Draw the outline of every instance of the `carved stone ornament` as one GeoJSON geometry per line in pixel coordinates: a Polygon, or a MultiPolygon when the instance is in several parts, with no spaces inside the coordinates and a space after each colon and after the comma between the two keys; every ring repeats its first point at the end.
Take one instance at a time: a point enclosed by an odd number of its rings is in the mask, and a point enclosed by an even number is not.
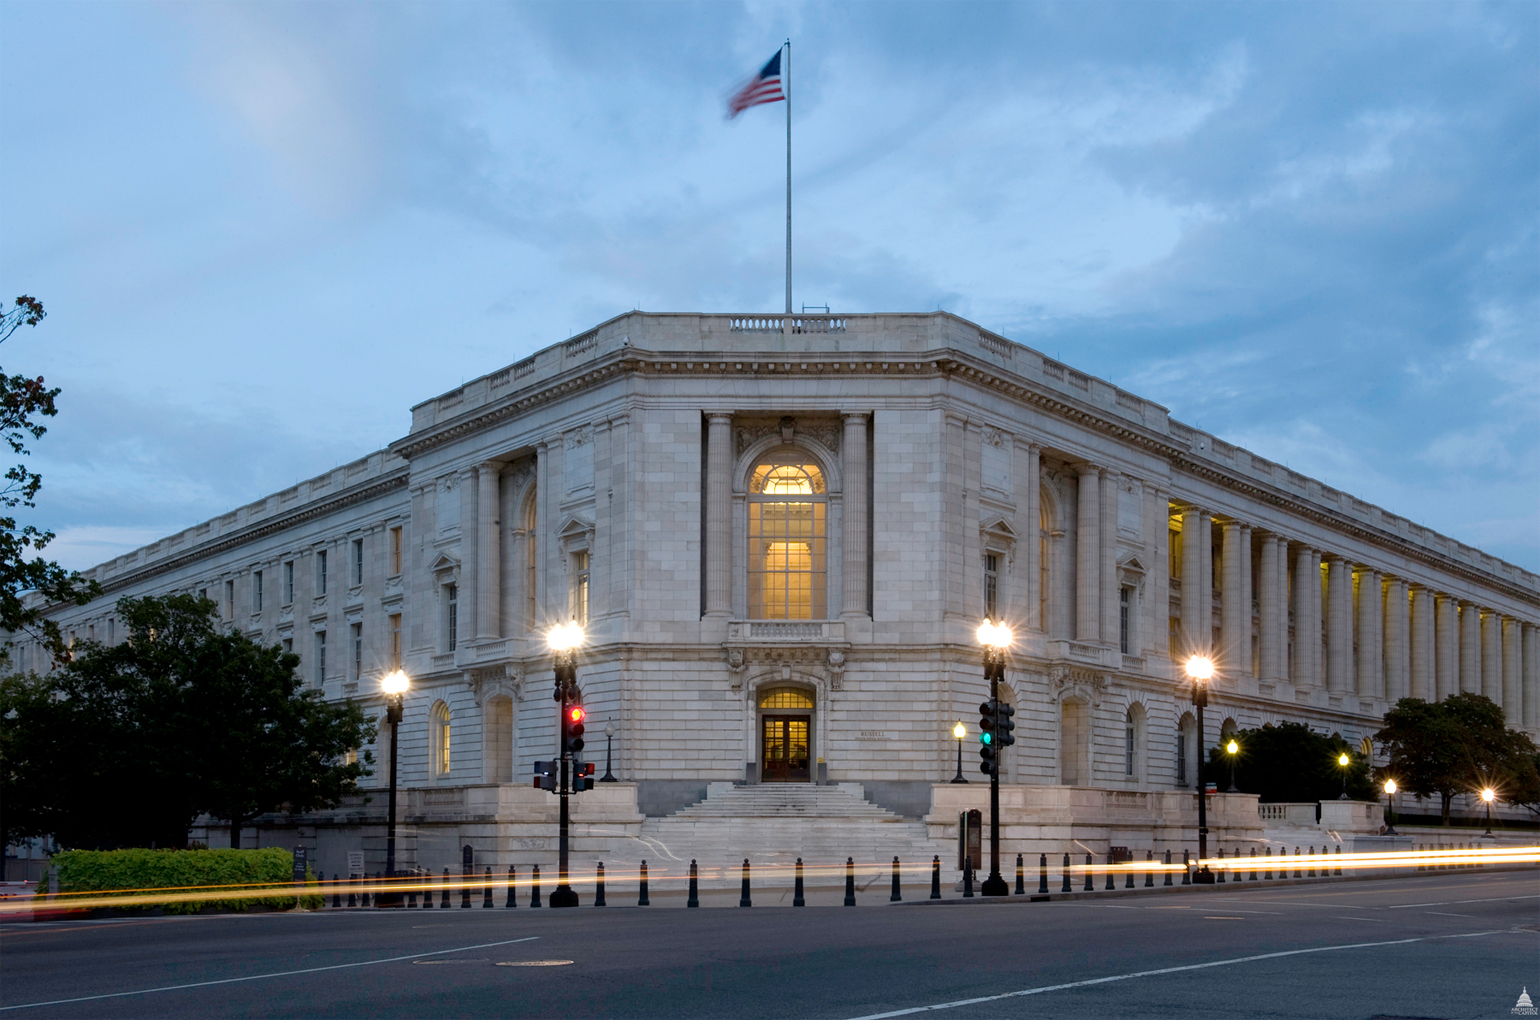
{"type": "Polygon", "coordinates": [[[751,446],[766,436],[779,433],[783,443],[792,444],[799,433],[811,438],[832,452],[838,453],[840,447],[841,431],[837,424],[821,421],[811,423],[801,422],[790,416],[785,416],[776,423],[758,423],[739,426],[736,430],[736,453],[740,456],[751,446]]]}
{"type": "Polygon", "coordinates": [[[845,670],[845,654],[843,650],[836,648],[829,650],[827,660],[830,687],[830,691],[842,691],[843,674],[845,670]]]}
{"type": "Polygon", "coordinates": [[[1008,434],[999,429],[992,427],[986,427],[983,431],[983,441],[993,447],[999,447],[1005,444],[1010,438],[1008,434]]]}
{"type": "Polygon", "coordinates": [[[733,690],[741,689],[743,677],[747,664],[744,648],[730,648],[727,652],[727,659],[730,672],[730,684],[733,690]]]}
{"type": "Polygon", "coordinates": [[[571,450],[586,445],[592,441],[593,433],[591,427],[585,426],[563,434],[565,448],[571,450]]]}
{"type": "Polygon", "coordinates": [[[1049,675],[1049,690],[1057,701],[1069,696],[1079,696],[1090,702],[1094,706],[1099,706],[1109,687],[1108,675],[1091,670],[1061,665],[1053,668],[1049,675]]]}
{"type": "Polygon", "coordinates": [[[501,665],[467,670],[463,676],[478,702],[500,691],[511,695],[516,702],[519,698],[523,678],[517,666],[510,664],[501,665]]]}

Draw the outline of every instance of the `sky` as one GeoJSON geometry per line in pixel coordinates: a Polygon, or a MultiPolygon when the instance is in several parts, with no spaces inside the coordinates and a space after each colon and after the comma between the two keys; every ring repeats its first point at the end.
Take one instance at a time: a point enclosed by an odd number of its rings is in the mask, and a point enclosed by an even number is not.
{"type": "Polygon", "coordinates": [[[772,313],[783,308],[785,111],[778,103],[725,119],[725,97],[791,38],[796,301],[848,313],[945,309],[1165,405],[1179,419],[1535,572],[1540,562],[1540,3],[670,3],[7,3],[1,4],[0,295],[39,297],[49,317],[0,346],[0,366],[60,385],[59,414],[29,459],[45,482],[30,520],[58,533],[49,554],[82,569],[380,448],[408,432],[410,406],[627,310],[772,313]]]}

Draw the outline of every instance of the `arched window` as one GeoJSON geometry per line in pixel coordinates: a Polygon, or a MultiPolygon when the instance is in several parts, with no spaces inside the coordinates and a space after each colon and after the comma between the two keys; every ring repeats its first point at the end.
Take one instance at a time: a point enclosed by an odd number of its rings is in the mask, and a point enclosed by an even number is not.
{"type": "Polygon", "coordinates": [[[1129,706],[1125,718],[1124,749],[1124,774],[1125,780],[1136,783],[1142,783],[1144,779],[1145,735],[1146,715],[1143,705],[1136,703],[1129,706]]]}
{"type": "Polygon", "coordinates": [[[791,687],[776,687],[762,692],[759,699],[759,707],[763,709],[811,709],[815,706],[812,694],[804,689],[791,687]]]}
{"type": "Polygon", "coordinates": [[[763,462],[754,469],[749,487],[747,571],[750,619],[823,619],[826,615],[826,518],[827,502],[824,476],[820,468],[789,453],[763,462]]]}
{"type": "Polygon", "coordinates": [[[1176,739],[1176,786],[1181,787],[1188,787],[1196,782],[1195,756],[1197,752],[1196,743],[1196,723],[1191,713],[1184,713],[1179,721],[1176,739]]]}
{"type": "Polygon", "coordinates": [[[446,776],[450,773],[451,763],[451,726],[449,709],[444,702],[440,701],[434,705],[430,715],[430,745],[433,774],[437,776],[446,776]]]}

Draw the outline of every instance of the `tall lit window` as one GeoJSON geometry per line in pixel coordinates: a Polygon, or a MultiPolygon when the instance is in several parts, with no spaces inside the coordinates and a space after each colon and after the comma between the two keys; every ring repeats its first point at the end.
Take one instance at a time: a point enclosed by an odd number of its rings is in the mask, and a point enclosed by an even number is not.
{"type": "Polygon", "coordinates": [[[1177,758],[1176,762],[1177,784],[1181,786],[1186,786],[1188,782],[1188,769],[1187,736],[1186,731],[1179,731],[1176,738],[1176,748],[1177,758]]]}
{"type": "Polygon", "coordinates": [[[283,605],[292,605],[294,598],[294,561],[286,561],[283,566],[283,605]]]}
{"type": "Polygon", "coordinates": [[[451,759],[451,731],[449,708],[442,702],[438,702],[434,707],[432,713],[432,747],[433,767],[436,775],[446,776],[450,773],[451,759]]]}
{"type": "Polygon", "coordinates": [[[399,576],[402,571],[402,546],[403,538],[402,527],[396,526],[389,529],[389,548],[390,576],[399,576]]]}
{"type": "Polygon", "coordinates": [[[352,540],[350,561],[351,571],[351,586],[356,587],[361,586],[363,582],[364,554],[364,543],[362,538],[352,540]]]}
{"type": "Polygon", "coordinates": [[[356,681],[361,677],[362,667],[363,648],[362,625],[360,621],[350,624],[350,641],[352,657],[352,679],[356,681]]]}
{"type": "Polygon", "coordinates": [[[327,591],[327,573],[328,561],[327,550],[317,550],[316,557],[316,594],[323,597],[327,591]]]}
{"type": "Polygon", "coordinates": [[[1120,650],[1122,654],[1130,654],[1130,625],[1131,589],[1127,587],[1120,587],[1119,592],[1119,610],[1120,650]]]}
{"type": "Polygon", "coordinates": [[[581,551],[574,554],[572,558],[573,570],[573,578],[571,618],[579,624],[587,625],[589,617],[589,601],[590,583],[589,552],[581,551]]]}
{"type": "Polygon", "coordinates": [[[826,488],[821,469],[809,463],[766,462],[755,468],[749,490],[748,553],[747,557],[749,616],[756,619],[823,619],[826,614],[826,488]]]}
{"type": "Polygon", "coordinates": [[[456,584],[449,584],[444,586],[446,636],[445,645],[447,651],[453,651],[457,648],[458,616],[458,590],[456,584]]]}
{"type": "Polygon", "coordinates": [[[259,570],[254,572],[253,577],[253,604],[254,612],[260,614],[263,609],[263,572],[259,570]]]}
{"type": "Polygon", "coordinates": [[[998,620],[998,606],[999,568],[1000,558],[998,554],[990,553],[984,556],[985,570],[984,584],[985,604],[985,616],[991,620],[998,620]]]}
{"type": "Polygon", "coordinates": [[[390,667],[393,671],[401,668],[401,639],[402,615],[398,613],[388,615],[390,667]]]}

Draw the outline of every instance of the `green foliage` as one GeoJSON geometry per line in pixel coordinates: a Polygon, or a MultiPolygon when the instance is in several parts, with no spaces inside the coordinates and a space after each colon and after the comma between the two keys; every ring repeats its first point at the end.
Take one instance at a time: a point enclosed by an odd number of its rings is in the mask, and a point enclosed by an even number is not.
{"type": "MultiPolygon", "coordinates": [[[[293,854],[281,847],[250,850],[163,850],[129,849],[109,851],[66,850],[54,856],[53,865],[59,868],[59,891],[68,893],[143,890],[144,908],[159,906],[166,914],[191,914],[208,907],[220,910],[245,911],[259,905],[281,910],[295,908],[297,897],[291,892],[284,895],[171,901],[157,898],[154,889],[176,889],[179,893],[195,891],[195,887],[222,887],[282,883],[292,888],[293,854]]],[[[321,909],[324,897],[313,894],[300,898],[305,909],[321,909]]],[[[37,885],[38,894],[48,892],[48,879],[45,875],[37,885]]],[[[307,885],[316,882],[315,873],[306,865],[307,885]]],[[[210,893],[225,894],[229,889],[209,889],[210,893]]]]}
{"type": "Polygon", "coordinates": [[[64,847],[101,850],[134,846],[182,847],[193,819],[203,811],[232,821],[236,839],[241,824],[262,813],[286,809],[296,813],[333,805],[356,790],[372,759],[344,764],[343,754],[373,740],[373,728],[356,703],[330,704],[297,677],[298,657],[215,627],[213,602],[186,594],[121,600],[117,605],[128,639],[112,647],[90,642],[78,646],[76,658],[42,677],[10,678],[0,692],[0,748],[6,756],[0,767],[0,810],[8,833],[52,836],[64,847]]]}
{"type": "MultiPolygon", "coordinates": [[[[1259,794],[1261,802],[1308,802],[1337,799],[1343,791],[1343,775],[1347,773],[1347,793],[1351,799],[1373,800],[1377,795],[1370,778],[1368,766],[1359,751],[1338,735],[1325,736],[1302,724],[1288,722],[1256,729],[1235,731],[1232,735],[1239,747],[1235,764],[1236,788],[1242,792],[1259,794]],[[1346,769],[1337,763],[1340,754],[1347,753],[1351,760],[1346,769]]],[[[1215,783],[1220,791],[1228,789],[1230,776],[1230,757],[1221,745],[1210,749],[1204,772],[1205,781],[1215,783]]]]}
{"type": "Polygon", "coordinates": [[[1417,698],[1403,698],[1385,715],[1382,729],[1374,736],[1390,760],[1378,772],[1378,779],[1394,778],[1401,788],[1420,797],[1439,797],[1443,823],[1449,825],[1451,802],[1456,794],[1477,794],[1483,787],[1492,786],[1500,800],[1523,805],[1540,802],[1540,773],[1537,769],[1537,747],[1523,732],[1507,728],[1503,709],[1482,695],[1460,692],[1434,704],[1417,698]]]}

